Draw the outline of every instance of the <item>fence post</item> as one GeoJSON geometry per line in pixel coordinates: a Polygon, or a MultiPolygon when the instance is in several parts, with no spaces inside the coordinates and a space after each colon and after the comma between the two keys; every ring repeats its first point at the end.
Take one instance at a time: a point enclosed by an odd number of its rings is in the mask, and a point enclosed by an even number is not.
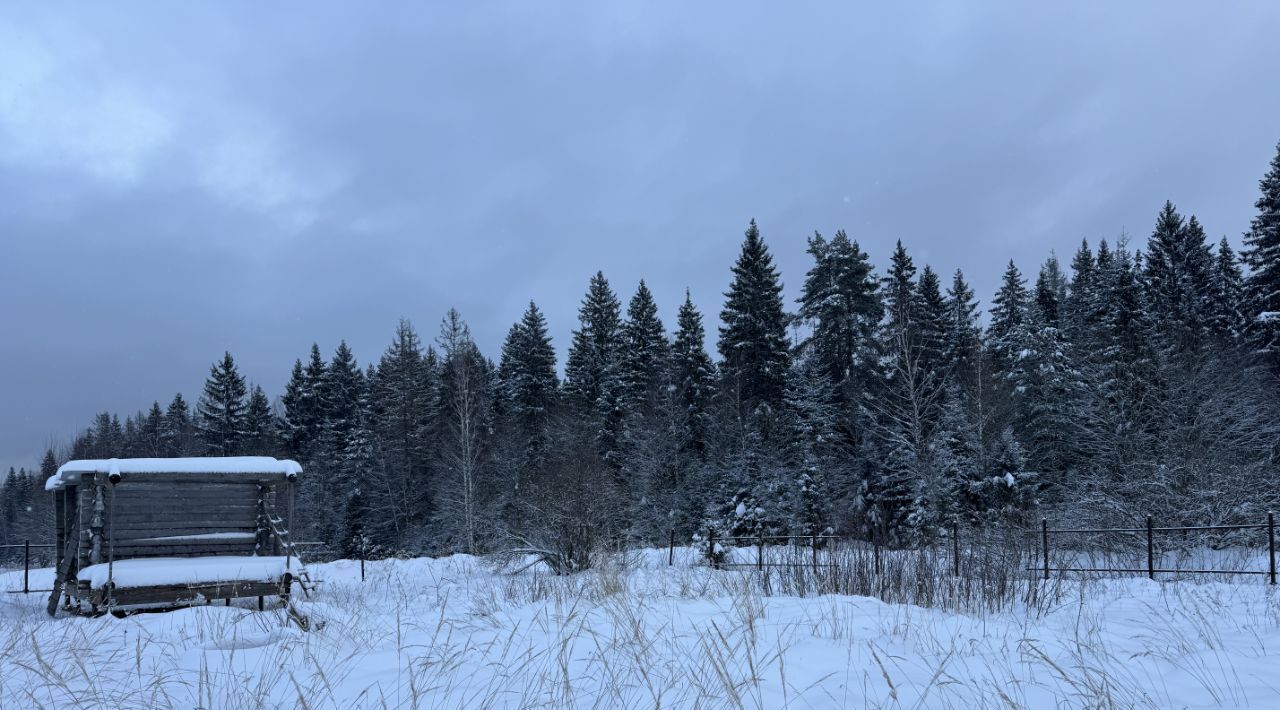
{"type": "Polygon", "coordinates": [[[670,531],[669,554],[668,567],[673,566],[674,562],[674,553],[675,531],[673,527],[670,531]]]}
{"type": "Polygon", "coordinates": [[[953,554],[953,573],[955,577],[960,577],[960,551],[958,527],[958,523],[953,523],[952,530],[953,554]]]}
{"type": "MultiPolygon", "coordinates": [[[[24,541],[24,580],[23,593],[25,594],[29,593],[30,550],[30,541],[28,539],[24,541]]],[[[1273,584],[1274,582],[1274,573],[1273,575],[1273,584]]]]}
{"type": "Polygon", "coordinates": [[[1275,526],[1274,513],[1269,511],[1267,520],[1269,544],[1269,579],[1271,585],[1277,585],[1276,553],[1275,536],[1275,526]]]}
{"type": "Polygon", "coordinates": [[[1049,565],[1049,538],[1047,518],[1042,518],[1042,545],[1043,567],[1043,579],[1047,581],[1049,577],[1050,570],[1049,565]]]}
{"type": "Polygon", "coordinates": [[[758,551],[757,566],[759,570],[763,570],[764,544],[764,538],[762,530],[758,535],[758,551]]]}
{"type": "Polygon", "coordinates": [[[715,531],[714,527],[708,527],[708,559],[714,569],[719,569],[719,564],[715,549],[716,545],[715,538],[715,531]]]}
{"type": "Polygon", "coordinates": [[[365,583],[366,577],[365,566],[367,554],[363,540],[360,549],[360,559],[361,581],[365,583]]]}
{"type": "Polygon", "coordinates": [[[1147,543],[1147,558],[1148,578],[1154,580],[1154,556],[1153,533],[1153,521],[1152,516],[1148,515],[1146,521],[1147,543]]]}
{"type": "Polygon", "coordinates": [[[873,535],[872,539],[873,551],[874,571],[878,577],[881,573],[881,556],[880,547],[877,540],[873,535]]]}
{"type": "Polygon", "coordinates": [[[816,574],[818,566],[818,537],[815,533],[811,538],[811,547],[813,568],[816,574]]]}

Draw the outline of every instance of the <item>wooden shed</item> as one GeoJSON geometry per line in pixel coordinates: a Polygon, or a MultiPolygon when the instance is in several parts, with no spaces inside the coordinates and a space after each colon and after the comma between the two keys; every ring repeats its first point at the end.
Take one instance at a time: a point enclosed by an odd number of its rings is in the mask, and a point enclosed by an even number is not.
{"type": "Polygon", "coordinates": [[[61,598],[64,609],[83,614],[148,606],[168,606],[249,597],[288,596],[294,580],[306,575],[288,534],[296,479],[302,469],[297,462],[266,457],[212,457],[79,460],[67,462],[45,485],[55,496],[57,574],[47,610],[55,615],[61,598]]]}

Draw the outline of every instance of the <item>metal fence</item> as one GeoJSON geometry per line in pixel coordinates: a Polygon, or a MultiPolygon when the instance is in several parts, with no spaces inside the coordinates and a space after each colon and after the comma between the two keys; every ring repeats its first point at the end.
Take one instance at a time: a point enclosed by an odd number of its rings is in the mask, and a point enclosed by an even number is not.
{"type": "Polygon", "coordinates": [[[1045,580],[1054,572],[1145,574],[1152,580],[1160,573],[1177,574],[1264,575],[1270,585],[1277,584],[1276,527],[1274,514],[1268,511],[1265,522],[1254,524],[1187,526],[1157,526],[1152,516],[1147,516],[1145,527],[1137,528],[1081,528],[1051,529],[1047,519],[1042,520],[1040,535],[1041,566],[1028,570],[1041,572],[1045,580]],[[1169,568],[1157,565],[1156,540],[1158,535],[1168,535],[1196,533],[1227,533],[1240,531],[1266,531],[1268,555],[1268,570],[1232,569],[1195,569],[1169,568]],[[1146,564],[1144,568],[1127,567],[1093,567],[1051,566],[1051,536],[1074,536],[1109,535],[1145,535],[1146,564]]]}
{"type": "Polygon", "coordinates": [[[30,571],[35,568],[53,565],[53,551],[57,546],[50,543],[33,543],[28,540],[20,544],[12,544],[0,545],[0,560],[7,565],[14,556],[22,556],[23,584],[22,589],[7,589],[0,592],[17,593],[48,592],[52,590],[44,589],[30,589],[30,571]],[[41,563],[47,561],[47,565],[41,563]]]}
{"type": "MultiPolygon", "coordinates": [[[[4,571],[5,567],[20,557],[23,574],[22,588],[0,589],[0,593],[50,593],[51,589],[31,589],[30,574],[32,570],[53,566],[55,545],[50,543],[33,543],[28,540],[20,544],[10,544],[0,545],[0,571],[4,571]]],[[[308,548],[313,551],[307,554],[313,561],[318,558],[332,558],[325,543],[321,542],[301,541],[292,544],[296,547],[308,548]]],[[[364,576],[364,559],[361,563],[362,581],[364,576]]],[[[14,563],[13,570],[18,568],[14,563]]]]}
{"type": "MultiPolygon", "coordinates": [[[[837,551],[844,549],[858,549],[870,552],[873,570],[878,574],[882,568],[881,554],[890,554],[899,548],[886,547],[874,539],[862,540],[845,536],[827,534],[747,535],[717,535],[714,530],[708,530],[704,539],[707,550],[714,550],[719,542],[741,548],[756,548],[755,561],[739,562],[730,561],[719,555],[704,555],[707,564],[717,569],[763,569],[771,567],[810,567],[815,569],[836,567],[837,551]],[[799,551],[807,549],[808,555],[793,554],[777,561],[766,554],[766,549],[771,547],[799,551]]],[[[978,548],[991,543],[990,537],[975,530],[965,532],[959,525],[952,525],[947,530],[948,534],[930,547],[945,557],[946,566],[955,577],[961,574],[962,562],[978,548]],[[962,547],[962,536],[967,540],[962,547]]],[[[676,534],[672,531],[669,544],[668,566],[674,565],[676,534]]]]}

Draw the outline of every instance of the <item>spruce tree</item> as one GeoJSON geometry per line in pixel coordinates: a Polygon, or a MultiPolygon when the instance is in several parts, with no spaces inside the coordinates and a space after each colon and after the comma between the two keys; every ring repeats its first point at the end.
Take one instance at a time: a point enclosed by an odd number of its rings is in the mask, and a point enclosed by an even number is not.
{"type": "Polygon", "coordinates": [[[163,430],[164,456],[175,457],[188,456],[194,454],[194,427],[189,408],[181,393],[177,393],[171,401],[166,410],[163,430]]]}
{"type": "Polygon", "coordinates": [[[987,343],[1001,368],[1008,368],[1016,357],[1019,350],[1019,338],[1023,335],[1029,301],[1029,294],[1020,272],[1011,259],[1004,274],[1001,286],[993,300],[993,306],[990,313],[991,318],[987,331],[987,343]]]}
{"type": "Polygon", "coordinates": [[[306,390],[308,384],[301,360],[296,359],[281,399],[284,413],[281,429],[284,447],[289,454],[298,458],[303,458],[303,449],[306,442],[306,428],[305,423],[308,415],[303,412],[305,404],[310,398],[306,390]]]}
{"type": "Polygon", "coordinates": [[[1062,315],[1067,297],[1067,282],[1055,255],[1051,255],[1041,267],[1035,286],[1034,301],[1041,322],[1046,326],[1058,329],[1062,328],[1062,315]]]}
{"type": "Polygon", "coordinates": [[[545,460],[550,419],[558,401],[558,384],[555,366],[555,352],[552,346],[545,318],[532,300],[521,319],[509,332],[503,347],[499,370],[505,403],[505,412],[514,426],[522,452],[517,467],[516,488],[521,480],[541,468],[545,460]]]}
{"type": "Polygon", "coordinates": [[[1143,276],[1147,291],[1146,302],[1150,307],[1150,316],[1167,357],[1185,358],[1199,354],[1207,326],[1205,311],[1211,285],[1212,257],[1203,230],[1194,216],[1185,222],[1172,203],[1167,201],[1158,218],[1156,226],[1148,241],[1143,276]]]}
{"type": "Polygon", "coordinates": [[[154,401],[142,422],[139,432],[139,455],[146,457],[161,457],[165,455],[165,417],[164,412],[157,401],[154,401]]]}
{"type": "Polygon", "coordinates": [[[40,465],[40,477],[39,482],[41,490],[48,479],[55,475],[59,466],[57,457],[53,449],[50,446],[46,451],[40,465]]]}
{"type": "Polygon", "coordinates": [[[621,339],[623,346],[620,359],[620,381],[625,394],[624,407],[627,414],[643,413],[652,408],[661,394],[669,364],[670,346],[667,340],[664,327],[658,315],[656,303],[645,282],[641,280],[636,292],[629,303],[626,320],[622,326],[621,339]]]}
{"type": "Polygon", "coordinates": [[[1158,388],[1156,354],[1151,341],[1151,328],[1137,263],[1122,243],[1103,261],[1099,258],[1100,308],[1099,338],[1092,355],[1096,393],[1102,398],[1112,420],[1105,426],[1110,437],[1130,450],[1141,445],[1140,435],[1158,425],[1156,392],[1158,388]]]}
{"type": "Polygon", "coordinates": [[[944,370],[952,374],[952,381],[965,390],[972,391],[977,387],[981,353],[981,331],[978,322],[978,308],[973,289],[965,281],[962,271],[957,269],[946,295],[945,304],[944,339],[944,370]]]}
{"type": "Polygon", "coordinates": [[[891,259],[891,265],[884,280],[883,290],[885,307],[887,311],[890,330],[907,332],[909,339],[914,340],[913,317],[918,311],[916,286],[915,281],[916,267],[899,239],[891,259]]]}
{"type": "Polygon", "coordinates": [[[382,479],[380,484],[365,492],[362,504],[384,516],[390,529],[402,530],[409,519],[408,505],[418,497],[413,492],[423,490],[428,482],[428,466],[432,456],[431,437],[431,419],[434,412],[436,379],[431,365],[424,354],[421,339],[407,319],[401,319],[390,343],[382,355],[373,376],[369,380],[370,424],[382,462],[382,479]]]}
{"type": "Polygon", "coordinates": [[[245,379],[239,374],[234,359],[227,351],[222,359],[211,366],[210,374],[204,385],[203,393],[197,404],[196,415],[197,426],[207,455],[216,456],[230,456],[238,454],[246,432],[245,419],[247,403],[245,379]]]}
{"type": "Polygon", "coordinates": [[[9,544],[11,540],[17,540],[19,533],[17,529],[19,485],[16,469],[11,466],[0,487],[0,544],[9,544]]]}
{"type": "Polygon", "coordinates": [[[816,535],[824,532],[833,523],[831,501],[835,469],[841,453],[838,408],[834,387],[822,362],[813,353],[793,360],[789,374],[785,398],[785,422],[788,432],[787,461],[793,487],[789,495],[790,502],[789,527],[792,533],[816,535]]]}
{"type": "Polygon", "coordinates": [[[345,436],[355,422],[360,399],[363,393],[364,381],[363,373],[348,345],[342,340],[325,370],[319,389],[319,397],[320,407],[325,424],[326,433],[336,437],[338,447],[345,447],[345,436]]]}
{"type": "Polygon", "coordinates": [[[599,412],[609,399],[617,394],[618,362],[621,352],[621,320],[620,303],[602,272],[598,272],[590,280],[588,291],[579,308],[579,328],[573,331],[573,339],[566,362],[564,390],[567,398],[582,412],[599,412]]]}
{"type": "Polygon", "coordinates": [[[1258,211],[1244,237],[1243,259],[1250,269],[1245,281],[1245,313],[1251,346],[1275,374],[1280,374],[1280,143],[1276,155],[1271,162],[1270,170],[1259,182],[1261,194],[1254,206],[1258,211]]]}
{"type": "Polygon", "coordinates": [[[337,485],[333,489],[343,506],[336,512],[342,516],[333,544],[348,558],[355,557],[365,552],[374,543],[391,544],[396,528],[397,516],[387,514],[385,509],[376,509],[369,504],[376,472],[379,465],[376,440],[372,425],[373,414],[367,389],[362,388],[358,397],[344,444],[337,461],[337,485]]]}
{"type": "MultiPolygon", "coordinates": [[[[874,332],[883,315],[878,286],[868,255],[841,230],[829,243],[817,232],[808,242],[808,252],[815,260],[806,277],[799,301],[799,317],[811,325],[811,335],[799,344],[799,351],[813,354],[823,366],[829,379],[839,388],[874,355],[874,332]]],[[[845,397],[846,404],[856,401],[856,396],[845,397]]]]}
{"type": "Polygon", "coordinates": [[[782,285],[768,249],[761,237],[756,223],[753,219],[746,231],[740,254],[732,270],[734,278],[726,295],[726,302],[721,314],[718,348],[722,356],[721,375],[731,401],[736,403],[739,416],[746,417],[758,411],[760,407],[776,409],[782,400],[789,358],[788,343],[786,334],[787,318],[783,308],[782,285]]]}
{"type": "Polygon", "coordinates": [[[277,431],[275,417],[272,411],[270,400],[260,386],[255,385],[251,390],[245,412],[245,434],[240,453],[251,455],[273,456],[278,454],[277,431]]]}
{"type": "Polygon", "coordinates": [[[1244,279],[1239,260],[1225,236],[1220,240],[1215,257],[1207,308],[1210,332],[1223,344],[1234,343],[1242,334],[1245,324],[1242,312],[1243,307],[1244,279]]]}
{"type": "Polygon", "coordinates": [[[940,280],[930,266],[926,265],[922,270],[916,290],[915,313],[912,318],[919,345],[922,351],[922,367],[935,374],[939,385],[949,374],[945,368],[947,305],[942,294],[940,280]]]}
{"type": "Polygon", "coordinates": [[[123,428],[117,416],[109,412],[103,411],[96,416],[90,435],[90,439],[92,448],[90,454],[94,458],[114,458],[124,456],[124,437],[123,428]]]}
{"type": "Polygon", "coordinates": [[[1072,275],[1066,299],[1063,304],[1061,315],[1062,326],[1072,342],[1080,344],[1085,341],[1096,323],[1097,292],[1096,287],[1096,266],[1093,253],[1086,239],[1081,244],[1071,263],[1072,275]]]}
{"type": "Polygon", "coordinates": [[[620,303],[601,271],[592,277],[579,311],[579,329],[575,329],[566,364],[564,389],[568,403],[579,417],[579,421],[591,431],[596,443],[598,453],[607,461],[616,466],[620,464],[618,455],[623,415],[624,384],[622,380],[622,327],[620,303]]]}
{"type": "Polygon", "coordinates": [[[708,430],[710,422],[710,405],[714,387],[715,367],[705,348],[705,332],[701,315],[692,301],[689,292],[686,288],[686,297],[677,314],[677,329],[672,348],[672,378],[683,413],[686,450],[699,460],[706,454],[708,430]]]}

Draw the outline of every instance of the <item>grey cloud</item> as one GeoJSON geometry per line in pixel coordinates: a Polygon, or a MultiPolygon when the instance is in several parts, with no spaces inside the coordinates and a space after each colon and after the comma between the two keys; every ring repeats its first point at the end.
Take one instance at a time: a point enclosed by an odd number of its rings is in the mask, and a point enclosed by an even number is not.
{"type": "Polygon", "coordinates": [[[1009,257],[1030,272],[1052,249],[1067,257],[1082,237],[1145,236],[1164,198],[1199,216],[1213,236],[1238,237],[1251,215],[1256,183],[1279,137],[1280,94],[1270,86],[1280,51],[1272,36],[1280,11],[1274,3],[1090,5],[1054,9],[1001,2],[868,8],[702,3],[392,5],[294,4],[5,6],[0,19],[0,463],[31,463],[50,437],[65,437],[97,410],[132,411],[180,390],[193,397],[212,358],[230,348],[251,378],[278,392],[293,361],[316,339],[327,352],[346,337],[363,362],[378,357],[400,316],[410,317],[428,340],[447,307],[458,307],[491,357],[529,297],[545,307],[562,356],[588,275],[602,268],[625,298],[643,276],[659,298],[669,325],[686,284],[713,323],[746,220],[759,219],[793,297],[806,267],[804,236],[844,227],[883,265],[895,238],[944,274],[962,267],[986,300],[1009,257]]]}

